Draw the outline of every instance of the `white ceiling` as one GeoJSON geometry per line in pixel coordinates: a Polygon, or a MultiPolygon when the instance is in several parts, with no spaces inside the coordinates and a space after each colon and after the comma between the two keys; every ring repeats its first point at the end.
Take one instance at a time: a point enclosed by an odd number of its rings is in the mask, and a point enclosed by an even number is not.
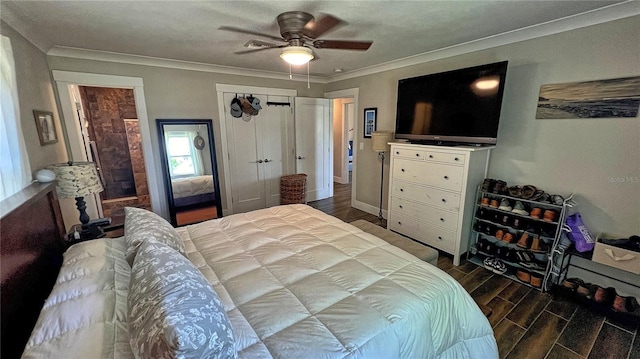
{"type": "MultiPolygon", "coordinates": [[[[624,5],[630,5],[628,1],[582,1],[572,0],[550,1],[267,1],[2,1],[2,18],[45,52],[62,47],[69,47],[266,71],[288,73],[289,67],[279,56],[279,49],[272,49],[252,54],[236,55],[232,52],[246,49],[242,46],[250,39],[269,40],[253,36],[217,30],[221,26],[232,26],[280,36],[275,17],[282,12],[296,10],[306,11],[316,16],[326,12],[343,20],[348,24],[320,37],[326,39],[372,40],[373,44],[367,52],[343,50],[315,49],[319,59],[312,62],[310,68],[312,75],[323,77],[335,76],[334,69],[341,68],[348,72],[466,43],[512,33],[516,30],[527,31],[542,26],[572,19],[579,14],[597,16],[597,12],[624,5]]],[[[307,72],[305,67],[294,72],[307,72]]]]}

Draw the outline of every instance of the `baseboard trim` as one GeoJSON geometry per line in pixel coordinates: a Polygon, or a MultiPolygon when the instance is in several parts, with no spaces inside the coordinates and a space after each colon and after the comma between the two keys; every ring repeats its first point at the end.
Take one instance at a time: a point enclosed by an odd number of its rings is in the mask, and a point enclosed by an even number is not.
{"type": "MultiPolygon", "coordinates": [[[[363,202],[356,200],[352,200],[352,204],[351,202],[352,207],[358,209],[376,216],[378,216],[379,212],[379,208],[363,202]]],[[[386,209],[382,209],[383,216],[386,220],[388,218],[386,209]]]]}

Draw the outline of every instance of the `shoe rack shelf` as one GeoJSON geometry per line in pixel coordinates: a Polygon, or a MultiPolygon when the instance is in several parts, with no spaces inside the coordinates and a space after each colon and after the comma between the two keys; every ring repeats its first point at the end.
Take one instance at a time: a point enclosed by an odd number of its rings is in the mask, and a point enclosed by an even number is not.
{"type": "Polygon", "coordinates": [[[547,203],[484,191],[480,185],[477,190],[475,210],[467,260],[482,267],[538,290],[547,291],[557,282],[558,276],[550,276],[552,266],[550,262],[551,251],[561,234],[563,221],[566,216],[566,204],[559,205],[554,203],[547,203]],[[497,202],[508,201],[512,209],[518,201],[525,206],[527,212],[534,208],[540,208],[540,219],[498,208],[482,203],[482,198],[488,198],[497,202]],[[486,258],[496,258],[506,265],[507,271],[503,273],[485,265],[486,258]],[[513,238],[509,243],[497,238],[495,233],[500,230],[503,234],[510,233],[513,238]],[[555,213],[553,220],[546,220],[542,219],[544,211],[551,211],[555,213]],[[521,261],[518,255],[523,255],[525,251],[533,261],[521,261]],[[534,239],[538,241],[539,248],[535,252],[530,249],[534,239]],[[486,243],[490,243],[492,250],[488,252],[483,250],[486,243]],[[525,234],[529,239],[522,242],[519,247],[518,243],[525,234]],[[516,255],[507,255],[510,251],[516,255]],[[531,277],[537,278],[532,282],[531,277]]]}

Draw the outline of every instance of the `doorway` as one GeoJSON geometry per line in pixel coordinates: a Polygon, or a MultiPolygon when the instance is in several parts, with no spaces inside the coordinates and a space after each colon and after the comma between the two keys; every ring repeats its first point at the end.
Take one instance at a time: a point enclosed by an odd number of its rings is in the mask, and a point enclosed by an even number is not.
{"type": "Polygon", "coordinates": [[[76,101],[80,126],[86,129],[83,133],[83,137],[87,159],[97,164],[99,176],[105,190],[96,197],[100,217],[109,217],[115,225],[124,223],[124,207],[136,207],[150,210],[151,206],[139,127],[133,90],[124,88],[77,86],[73,85],[74,92],[78,97],[76,101]]]}

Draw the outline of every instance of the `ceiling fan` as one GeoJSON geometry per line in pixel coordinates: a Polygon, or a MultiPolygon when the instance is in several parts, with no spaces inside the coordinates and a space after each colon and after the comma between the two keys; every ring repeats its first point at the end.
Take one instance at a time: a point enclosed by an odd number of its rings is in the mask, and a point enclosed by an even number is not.
{"type": "Polygon", "coordinates": [[[286,61],[294,65],[306,64],[316,56],[311,48],[322,49],[338,49],[367,51],[373,42],[368,41],[327,40],[317,39],[321,36],[344,22],[331,15],[325,15],[317,20],[311,14],[300,11],[289,11],[276,16],[279,27],[281,37],[229,26],[223,26],[218,29],[263,37],[280,43],[279,44],[258,40],[251,40],[244,45],[248,47],[258,47],[252,49],[235,52],[235,54],[245,54],[277,48],[282,48],[283,50],[280,56],[286,61]]]}

